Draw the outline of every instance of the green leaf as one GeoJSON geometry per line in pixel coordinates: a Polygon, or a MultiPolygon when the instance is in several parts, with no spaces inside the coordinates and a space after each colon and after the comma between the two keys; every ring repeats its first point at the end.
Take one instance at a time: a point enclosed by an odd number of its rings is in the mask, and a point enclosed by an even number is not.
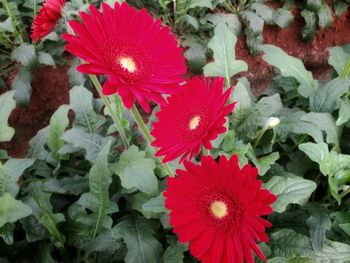
{"type": "Polygon", "coordinates": [[[319,205],[315,206],[310,206],[309,210],[311,214],[309,218],[306,220],[306,224],[309,226],[310,230],[310,234],[312,242],[312,246],[315,252],[321,252],[323,248],[323,243],[326,239],[326,231],[330,230],[332,226],[332,223],[328,214],[328,212],[323,206],[319,205]]]}
{"type": "Polygon", "coordinates": [[[320,166],[320,170],[324,175],[333,176],[337,174],[341,170],[345,168],[350,168],[350,155],[339,154],[334,151],[329,152],[327,143],[320,143],[316,144],[312,143],[304,143],[299,145],[299,149],[305,153],[312,161],[317,162],[320,166]]]}
{"type": "Polygon", "coordinates": [[[12,20],[11,17],[8,17],[4,22],[0,22],[0,32],[7,32],[14,33],[14,29],[12,24],[12,20]]]}
{"type": "Polygon", "coordinates": [[[335,2],[334,5],[334,11],[337,17],[338,17],[342,16],[347,9],[348,9],[349,6],[350,5],[344,2],[335,2]]]}
{"type": "Polygon", "coordinates": [[[14,129],[8,126],[8,119],[12,111],[16,106],[15,100],[13,98],[14,94],[13,90],[5,93],[0,96],[0,142],[10,141],[14,135],[15,131],[14,129]]]}
{"type": "Polygon", "coordinates": [[[149,200],[143,204],[143,210],[147,212],[158,213],[168,212],[167,211],[167,209],[165,207],[165,198],[162,193],[160,195],[149,200]]]}
{"type": "Polygon", "coordinates": [[[131,215],[124,217],[122,221],[116,225],[112,231],[114,232],[114,235],[122,237],[127,246],[128,250],[125,259],[125,263],[153,263],[158,261],[160,255],[161,249],[161,245],[154,237],[154,235],[158,226],[154,221],[148,220],[140,216],[136,215],[131,215]]]}
{"type": "Polygon", "coordinates": [[[82,86],[85,84],[86,80],[86,79],[85,75],[76,70],[76,67],[81,64],[80,59],[76,58],[74,58],[71,63],[72,63],[67,73],[69,80],[70,84],[72,87],[77,86],[82,86]]]}
{"type": "Polygon", "coordinates": [[[184,261],[184,252],[188,250],[187,246],[183,243],[177,242],[177,240],[174,236],[170,236],[168,237],[167,237],[169,245],[171,246],[168,246],[163,256],[163,259],[164,263],[179,263],[184,261]]]}
{"type": "Polygon", "coordinates": [[[263,42],[263,38],[262,33],[258,33],[253,31],[249,28],[247,26],[244,31],[246,38],[246,44],[251,55],[256,56],[260,53],[261,49],[261,46],[263,42]]]}
{"type": "Polygon", "coordinates": [[[214,62],[208,63],[204,68],[204,74],[207,76],[220,76],[225,77],[227,84],[228,85],[232,76],[240,72],[247,70],[247,65],[244,61],[235,59],[235,46],[237,38],[229,29],[226,24],[219,24],[215,29],[214,33],[214,37],[210,40],[208,45],[213,51],[214,62]]]}
{"type": "Polygon", "coordinates": [[[342,263],[348,262],[350,256],[350,246],[343,243],[326,240],[322,252],[317,252],[313,251],[310,238],[300,234],[298,234],[294,231],[290,229],[283,229],[271,235],[271,243],[273,243],[273,252],[275,256],[284,257],[291,260],[287,262],[308,262],[306,263],[317,262],[342,263]],[[290,261],[293,259],[295,261],[290,261]],[[303,259],[303,261],[299,260],[303,259]]]}
{"type": "Polygon", "coordinates": [[[50,192],[59,194],[76,195],[80,195],[85,192],[89,191],[89,178],[76,175],[72,177],[67,177],[62,179],[58,179],[54,178],[50,179],[44,183],[44,190],[50,192]]]}
{"type": "Polygon", "coordinates": [[[51,55],[51,54],[44,52],[40,51],[38,54],[38,62],[41,64],[46,65],[55,66],[55,62],[52,56],[51,55]]]}
{"type": "Polygon", "coordinates": [[[25,230],[26,240],[30,243],[45,239],[49,237],[49,234],[45,227],[44,227],[34,215],[31,215],[27,217],[20,220],[20,222],[24,230],[25,230]]]}
{"type": "Polygon", "coordinates": [[[280,157],[278,152],[273,152],[269,154],[258,159],[256,157],[254,151],[251,146],[250,152],[248,155],[248,156],[252,161],[257,168],[258,168],[259,174],[261,176],[266,174],[266,173],[271,167],[279,158],[280,157]]]}
{"type": "Polygon", "coordinates": [[[340,105],[339,116],[336,122],[337,127],[342,125],[350,120],[350,101],[348,100],[342,100],[340,105]]]}
{"type": "Polygon", "coordinates": [[[339,148],[339,127],[336,126],[334,118],[328,113],[318,113],[310,112],[301,117],[301,120],[307,122],[315,124],[318,128],[326,133],[326,142],[330,144],[334,144],[337,149],[339,148]]]}
{"type": "MultiPolygon", "coordinates": [[[[102,149],[106,144],[112,140],[112,138],[110,137],[105,137],[105,138],[97,134],[91,133],[87,133],[80,129],[74,128],[65,132],[61,138],[65,141],[71,144],[76,148],[85,150],[86,154],[86,159],[91,162],[94,162],[97,156],[102,149]]],[[[62,151],[59,152],[62,153],[62,151]]]]}
{"type": "Polygon", "coordinates": [[[98,155],[96,160],[89,173],[89,183],[90,189],[89,193],[83,194],[77,202],[82,208],[87,209],[93,213],[88,215],[84,220],[88,220],[89,224],[93,226],[92,239],[95,239],[107,222],[109,222],[108,225],[112,226],[112,220],[109,214],[114,213],[118,211],[118,206],[110,200],[109,195],[109,188],[112,182],[112,173],[108,166],[108,157],[111,145],[109,141],[103,148],[98,155]]]}
{"type": "Polygon", "coordinates": [[[258,15],[251,11],[242,11],[240,14],[242,18],[248,22],[248,28],[255,33],[262,33],[264,24],[264,20],[258,16],[258,15]]]}
{"type": "Polygon", "coordinates": [[[22,218],[29,216],[32,212],[31,208],[24,204],[20,201],[15,199],[8,193],[4,193],[4,194],[0,196],[0,228],[1,228],[7,223],[12,223],[17,221],[22,218]]]}
{"type": "Polygon", "coordinates": [[[238,18],[237,15],[230,13],[216,13],[212,14],[207,14],[202,20],[201,18],[201,23],[210,22],[214,27],[214,28],[218,25],[222,23],[226,24],[231,31],[231,32],[237,36],[240,34],[241,30],[241,23],[238,18]]]}
{"type": "Polygon", "coordinates": [[[190,8],[205,7],[211,9],[213,8],[212,3],[212,1],[210,0],[190,0],[189,7],[190,8]]]}
{"type": "Polygon", "coordinates": [[[192,37],[187,37],[182,43],[183,46],[188,47],[188,48],[184,54],[184,55],[188,61],[188,65],[191,70],[195,72],[201,73],[202,71],[203,66],[205,65],[207,61],[206,54],[206,47],[201,43],[200,39],[195,39],[197,38],[190,36],[192,37]]]}
{"type": "Polygon", "coordinates": [[[41,182],[30,183],[30,185],[28,188],[29,192],[29,196],[23,201],[32,208],[33,214],[39,221],[48,231],[54,238],[62,244],[65,242],[65,237],[62,235],[57,226],[60,223],[65,221],[65,216],[61,213],[53,213],[53,209],[50,201],[51,197],[51,193],[48,193],[43,191],[41,182]]]}
{"type": "Polygon", "coordinates": [[[275,212],[281,213],[285,210],[288,204],[295,204],[304,205],[307,201],[317,186],[315,182],[299,177],[288,178],[279,176],[273,176],[265,185],[264,183],[264,188],[269,190],[277,196],[277,201],[271,205],[275,212]]]}
{"type": "MultiPolygon", "coordinates": [[[[14,237],[13,236],[15,228],[15,224],[13,223],[8,223],[1,227],[0,228],[0,236],[7,245],[13,245],[14,241],[14,237]]],[[[1,218],[1,214],[0,216],[1,218]]]]}
{"type": "Polygon", "coordinates": [[[18,47],[14,49],[13,50],[11,54],[11,58],[17,62],[22,64],[24,66],[29,66],[35,59],[35,49],[33,45],[27,43],[23,43],[18,47]]]}
{"type": "Polygon", "coordinates": [[[273,12],[271,8],[268,5],[256,2],[252,4],[250,8],[254,10],[258,16],[262,18],[267,24],[273,24],[273,12]]]}
{"type": "Polygon", "coordinates": [[[339,76],[341,75],[346,65],[350,59],[350,54],[346,53],[342,47],[329,47],[328,50],[330,55],[328,61],[328,62],[336,71],[339,76]]]}
{"type": "Polygon", "coordinates": [[[302,36],[304,40],[304,41],[309,42],[313,39],[317,28],[317,16],[315,12],[305,9],[301,12],[301,15],[304,19],[306,24],[302,30],[302,36]]]}
{"type": "Polygon", "coordinates": [[[322,0],[307,0],[307,3],[306,8],[312,11],[316,12],[322,8],[322,0]]]}
{"type": "Polygon", "coordinates": [[[290,10],[287,10],[283,8],[280,8],[276,10],[273,15],[273,20],[275,24],[284,29],[286,28],[293,22],[294,18],[290,10]]]}
{"type": "Polygon", "coordinates": [[[9,159],[8,161],[4,163],[2,167],[0,167],[0,195],[6,193],[8,193],[15,198],[18,193],[19,189],[17,182],[24,171],[34,163],[34,159],[9,159]]]}
{"type": "Polygon", "coordinates": [[[106,120],[103,116],[96,113],[93,107],[93,97],[92,93],[82,86],[74,86],[70,91],[70,105],[75,114],[75,119],[73,123],[73,127],[77,127],[82,128],[89,133],[93,132],[104,124],[106,120]]]}
{"type": "Polygon", "coordinates": [[[317,82],[314,80],[311,72],[306,70],[301,60],[288,55],[283,50],[278,47],[271,45],[263,45],[262,49],[265,53],[262,59],[267,62],[267,63],[276,67],[280,70],[282,75],[285,77],[293,77],[299,81],[300,85],[298,88],[298,92],[304,97],[308,97],[312,95],[317,89],[317,82]]]}
{"type": "Polygon", "coordinates": [[[121,154],[120,159],[115,168],[116,174],[120,177],[122,186],[127,189],[131,189],[135,188],[141,191],[150,195],[156,195],[158,192],[158,181],[154,173],[154,170],[156,166],[154,160],[145,157],[145,152],[139,151],[136,146],[132,145],[129,149],[121,154]]]}
{"type": "Polygon", "coordinates": [[[341,98],[349,89],[350,84],[350,80],[348,79],[335,78],[325,84],[324,86],[319,88],[314,95],[310,97],[310,107],[311,111],[318,112],[328,112],[330,113],[339,108],[341,100],[341,98]]]}
{"type": "Polygon", "coordinates": [[[64,144],[64,140],[60,139],[63,134],[69,123],[68,114],[68,112],[70,108],[68,105],[61,105],[52,116],[50,120],[50,122],[48,134],[47,144],[51,151],[51,153],[53,157],[56,161],[60,161],[60,156],[59,151],[64,144]]]}
{"type": "Polygon", "coordinates": [[[28,106],[32,91],[31,83],[32,79],[32,75],[29,68],[27,67],[21,67],[19,71],[15,77],[11,87],[15,92],[14,99],[15,97],[16,102],[20,104],[22,106],[28,106]]]}
{"type": "Polygon", "coordinates": [[[48,137],[48,133],[49,127],[47,127],[37,132],[38,133],[30,140],[29,145],[28,157],[35,159],[44,160],[46,160],[49,155],[48,151],[45,149],[48,137]]]}
{"type": "Polygon", "coordinates": [[[333,21],[332,12],[328,4],[323,4],[321,8],[317,11],[317,14],[319,19],[318,24],[320,28],[326,28],[330,26],[333,21]]]}

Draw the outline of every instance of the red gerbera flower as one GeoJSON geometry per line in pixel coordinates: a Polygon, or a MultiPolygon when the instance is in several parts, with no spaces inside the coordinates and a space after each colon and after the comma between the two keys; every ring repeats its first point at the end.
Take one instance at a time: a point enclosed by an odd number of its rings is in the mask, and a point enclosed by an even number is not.
{"type": "Polygon", "coordinates": [[[264,261],[265,257],[256,242],[266,242],[270,240],[265,231],[266,226],[271,228],[272,224],[260,217],[274,212],[270,206],[277,198],[267,190],[261,189],[262,183],[257,177],[258,172],[256,168],[249,165],[239,168],[237,156],[232,156],[228,161],[225,156],[221,156],[217,164],[212,157],[202,156],[201,165],[196,165],[188,161],[184,162],[186,170],[177,170],[178,177],[168,178],[166,190],[164,194],[166,198],[165,205],[170,211],[170,223],[181,242],[189,242],[190,253],[201,261],[211,263],[240,263],[245,261],[249,263],[254,262],[252,251],[264,261]]]}
{"type": "Polygon", "coordinates": [[[115,3],[113,10],[108,4],[102,3],[102,13],[91,5],[89,14],[83,12],[79,13],[83,23],[70,20],[70,25],[77,36],[64,34],[63,38],[69,42],[65,47],[71,53],[85,60],[87,64],[80,65],[77,69],[83,73],[91,74],[108,75],[108,79],[103,87],[103,94],[108,95],[117,93],[121,96],[126,107],[131,109],[135,98],[139,103],[148,113],[150,109],[148,104],[149,100],[162,104],[166,102],[161,94],[173,94],[179,91],[179,83],[183,81],[182,75],[186,72],[185,61],[182,52],[175,38],[171,33],[169,27],[161,25],[161,20],[156,20],[144,9],[138,11],[125,3],[121,4],[115,3]]]}
{"type": "Polygon", "coordinates": [[[202,78],[196,77],[186,82],[182,93],[172,96],[168,99],[169,103],[156,114],[159,121],[153,124],[154,128],[151,134],[156,138],[152,145],[161,149],[155,155],[160,156],[166,155],[162,162],[172,161],[182,155],[181,163],[188,155],[191,160],[194,155],[199,153],[202,145],[206,148],[210,150],[212,146],[210,141],[217,138],[218,134],[225,132],[225,117],[233,110],[235,103],[225,106],[231,94],[232,88],[223,93],[224,78],[216,78],[212,81],[208,78],[202,78]]]}
{"type": "Polygon", "coordinates": [[[55,28],[56,24],[61,17],[62,15],[62,10],[65,3],[65,0],[46,0],[43,5],[40,9],[39,12],[34,19],[32,25],[32,32],[31,37],[35,43],[47,35],[55,28]]]}

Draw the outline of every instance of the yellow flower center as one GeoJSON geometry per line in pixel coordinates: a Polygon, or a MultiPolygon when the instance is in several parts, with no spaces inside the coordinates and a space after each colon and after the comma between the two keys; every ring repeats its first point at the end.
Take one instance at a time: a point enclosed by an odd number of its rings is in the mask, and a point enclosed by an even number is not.
{"type": "Polygon", "coordinates": [[[227,206],[224,202],[220,201],[215,201],[211,203],[210,209],[213,214],[216,218],[220,219],[226,216],[228,212],[227,211],[227,206]]]}
{"type": "Polygon", "coordinates": [[[122,68],[126,70],[131,73],[134,73],[136,70],[136,64],[132,58],[130,57],[121,57],[119,60],[119,62],[122,68]]]}
{"type": "Polygon", "coordinates": [[[189,129],[192,130],[196,129],[198,126],[200,122],[201,118],[197,115],[195,116],[190,120],[189,125],[189,129]]]}

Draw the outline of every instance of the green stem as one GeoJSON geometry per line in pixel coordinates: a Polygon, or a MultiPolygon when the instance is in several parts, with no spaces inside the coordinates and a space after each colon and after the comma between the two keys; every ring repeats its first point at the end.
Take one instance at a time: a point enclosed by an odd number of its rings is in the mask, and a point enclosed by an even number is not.
{"type": "Polygon", "coordinates": [[[17,20],[9,6],[7,0],[2,0],[3,5],[5,8],[9,17],[10,17],[11,21],[15,31],[16,31],[16,34],[22,44],[24,42],[23,39],[21,32],[18,29],[18,27],[16,22],[17,20]]]}
{"type": "MultiPolygon", "coordinates": [[[[153,138],[149,131],[148,127],[147,126],[143,120],[142,117],[139,112],[135,105],[134,104],[130,111],[134,119],[142,133],[150,145],[152,144],[153,138]]],[[[159,158],[160,162],[162,165],[164,169],[168,174],[170,177],[174,176],[174,173],[172,169],[167,163],[163,163],[161,159],[162,158],[159,158]]]]}
{"type": "Polygon", "coordinates": [[[349,188],[342,192],[340,195],[341,198],[345,197],[346,195],[350,193],[350,186],[349,188]]]}
{"type": "Polygon", "coordinates": [[[108,111],[114,122],[117,128],[122,141],[125,147],[128,148],[129,146],[128,140],[126,136],[125,132],[116,114],[116,113],[112,107],[112,106],[109,100],[106,96],[104,96],[102,92],[102,88],[99,81],[95,75],[89,75],[89,76],[95,87],[99,95],[103,101],[105,106],[107,107],[108,111]]]}
{"type": "Polygon", "coordinates": [[[263,136],[268,129],[269,128],[265,125],[262,129],[263,130],[260,130],[259,134],[253,145],[253,147],[255,150],[263,136]]]}
{"type": "Polygon", "coordinates": [[[340,75],[340,79],[341,78],[345,79],[349,77],[350,71],[350,60],[348,60],[343,70],[340,75]]]}

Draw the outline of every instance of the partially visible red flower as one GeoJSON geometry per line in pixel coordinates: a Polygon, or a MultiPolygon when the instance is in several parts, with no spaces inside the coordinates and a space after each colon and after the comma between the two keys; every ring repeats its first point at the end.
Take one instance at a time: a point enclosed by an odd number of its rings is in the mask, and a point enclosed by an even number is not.
{"type": "Polygon", "coordinates": [[[65,47],[68,51],[88,62],[79,66],[78,71],[88,74],[107,75],[108,79],[103,87],[103,94],[108,95],[118,93],[121,97],[125,106],[130,109],[136,99],[145,111],[150,112],[149,100],[161,104],[167,103],[162,95],[178,93],[180,89],[178,84],[183,81],[182,75],[186,72],[185,59],[176,39],[167,26],[162,26],[161,20],[156,20],[144,9],[138,11],[125,3],[120,4],[116,2],[113,10],[108,4],[102,3],[102,13],[91,5],[89,14],[80,11],[82,22],[70,21],[70,25],[76,35],[63,34],[63,38],[69,43],[65,47]]]}
{"type": "Polygon", "coordinates": [[[263,260],[267,260],[256,243],[261,241],[268,242],[269,238],[264,228],[271,227],[271,223],[261,217],[274,212],[270,206],[277,198],[267,190],[261,189],[262,183],[257,177],[258,172],[256,168],[246,164],[242,169],[239,168],[237,156],[232,156],[228,161],[225,156],[221,156],[218,163],[211,157],[203,156],[201,160],[201,165],[196,165],[188,161],[184,162],[186,170],[177,170],[177,177],[167,178],[167,188],[164,194],[166,198],[165,207],[170,210],[170,223],[180,242],[189,242],[190,253],[204,263],[254,263],[252,251],[263,260]]]}
{"type": "Polygon", "coordinates": [[[202,146],[210,150],[212,146],[210,141],[215,139],[220,134],[226,131],[225,125],[225,118],[234,108],[235,102],[225,106],[231,94],[232,88],[230,88],[225,92],[223,91],[224,83],[224,78],[215,78],[212,82],[210,78],[203,78],[195,77],[186,83],[183,90],[180,94],[174,95],[168,98],[168,105],[164,106],[156,115],[159,121],[153,124],[153,131],[151,132],[155,139],[152,145],[161,149],[156,154],[156,156],[165,156],[163,162],[174,160],[182,155],[181,162],[188,157],[192,159],[194,155],[199,153],[202,146]]]}
{"type": "Polygon", "coordinates": [[[43,5],[40,9],[39,12],[34,19],[32,25],[32,31],[31,38],[32,38],[34,42],[37,42],[51,32],[52,32],[61,16],[62,16],[62,10],[65,4],[65,0],[46,0],[43,5]]]}

